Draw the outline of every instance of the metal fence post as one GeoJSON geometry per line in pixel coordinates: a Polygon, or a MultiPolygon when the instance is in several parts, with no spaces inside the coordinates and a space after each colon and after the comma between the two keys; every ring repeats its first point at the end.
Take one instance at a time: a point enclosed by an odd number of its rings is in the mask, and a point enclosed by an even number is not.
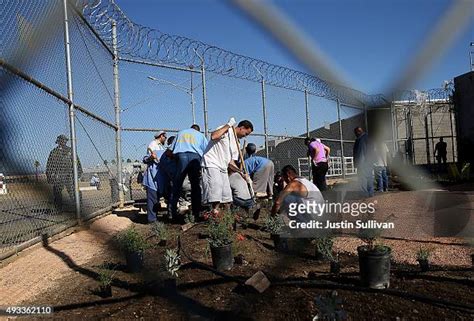
{"type": "MultiPolygon", "coordinates": [[[[309,119],[308,92],[306,86],[304,91],[305,97],[305,105],[306,125],[306,135],[308,139],[310,136],[309,119]]],[[[312,161],[310,156],[308,156],[308,161],[309,171],[308,169],[309,175],[309,180],[312,180],[312,161]]]]}
{"type": "Polygon", "coordinates": [[[124,204],[124,193],[123,188],[124,184],[122,174],[122,166],[121,143],[121,126],[120,122],[121,118],[120,101],[119,76],[118,61],[119,61],[117,45],[117,33],[116,22],[114,19],[112,22],[112,35],[113,57],[113,66],[114,88],[114,98],[115,120],[117,128],[115,137],[116,141],[117,172],[117,178],[119,190],[119,207],[123,208],[124,204]]]}
{"type": "Polygon", "coordinates": [[[269,158],[269,154],[268,137],[267,121],[266,102],[265,82],[263,75],[262,76],[261,84],[262,96],[262,102],[263,122],[264,128],[265,144],[265,148],[266,158],[269,158]]]}
{"type": "Polygon", "coordinates": [[[305,95],[305,106],[306,124],[306,129],[307,137],[310,137],[309,121],[309,117],[308,100],[308,92],[306,88],[305,89],[304,93],[305,95]]]}
{"type": "Polygon", "coordinates": [[[339,99],[336,100],[337,106],[338,121],[339,127],[340,142],[341,156],[341,164],[342,176],[344,180],[346,177],[346,166],[344,156],[344,142],[343,135],[342,122],[340,114],[340,103],[339,99]]]}
{"type": "Polygon", "coordinates": [[[396,110],[392,100],[390,106],[391,114],[392,134],[393,155],[391,156],[395,156],[396,152],[398,152],[398,130],[397,123],[396,110]]]}
{"type": "Polygon", "coordinates": [[[456,161],[455,154],[455,150],[454,143],[455,145],[454,138],[453,121],[453,115],[451,107],[448,107],[449,116],[450,120],[450,124],[451,140],[451,144],[453,163],[457,162],[456,161]]]}
{"type": "Polygon", "coordinates": [[[431,147],[433,154],[433,164],[436,164],[436,159],[434,154],[435,152],[434,135],[433,124],[432,111],[432,107],[430,104],[429,108],[430,118],[430,123],[431,141],[431,147]]]}
{"type": "Polygon", "coordinates": [[[205,68],[203,59],[201,59],[201,67],[202,87],[203,103],[204,123],[204,130],[205,136],[209,138],[208,118],[207,102],[206,83],[205,68]]]}
{"type": "Polygon", "coordinates": [[[193,124],[196,124],[195,107],[194,95],[193,80],[193,72],[190,72],[190,92],[191,100],[192,116],[192,120],[193,124]]]}
{"type": "Polygon", "coordinates": [[[75,208],[77,220],[79,225],[81,224],[81,210],[80,197],[79,184],[77,154],[75,123],[75,109],[73,101],[72,69],[71,64],[70,40],[69,33],[68,8],[67,0],[63,0],[64,20],[64,30],[65,52],[66,65],[67,79],[67,92],[68,98],[71,102],[69,105],[69,115],[70,133],[72,156],[73,174],[73,178],[75,202],[75,208]]]}
{"type": "Polygon", "coordinates": [[[413,132],[412,115],[411,106],[409,106],[407,119],[408,121],[409,136],[408,136],[410,144],[409,142],[409,146],[410,147],[409,154],[409,161],[410,165],[414,165],[416,164],[415,157],[414,141],[413,136],[413,132]]]}

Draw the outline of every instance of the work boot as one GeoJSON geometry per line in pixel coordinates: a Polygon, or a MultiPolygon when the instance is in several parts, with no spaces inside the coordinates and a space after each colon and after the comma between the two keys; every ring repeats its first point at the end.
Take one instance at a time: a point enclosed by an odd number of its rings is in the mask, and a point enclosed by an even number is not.
{"type": "Polygon", "coordinates": [[[250,208],[250,212],[254,211],[253,212],[253,217],[254,221],[257,221],[260,215],[261,209],[259,204],[257,204],[255,205],[250,208]]]}

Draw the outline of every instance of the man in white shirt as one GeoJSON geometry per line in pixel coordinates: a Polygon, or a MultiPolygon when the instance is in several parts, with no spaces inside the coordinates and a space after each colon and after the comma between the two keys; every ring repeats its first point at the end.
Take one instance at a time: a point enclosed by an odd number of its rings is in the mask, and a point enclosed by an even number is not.
{"type": "Polygon", "coordinates": [[[299,238],[318,237],[324,231],[316,227],[304,228],[299,226],[295,223],[311,223],[312,221],[321,222],[325,226],[324,210],[321,205],[326,204],[322,194],[316,185],[305,178],[299,177],[295,168],[290,165],[286,165],[282,170],[282,175],[283,179],[287,185],[275,201],[270,215],[280,215],[285,223],[284,229],[285,233],[299,238]]]}
{"type": "Polygon", "coordinates": [[[165,131],[160,131],[154,134],[154,140],[150,142],[150,143],[148,146],[147,151],[164,150],[166,149],[165,147],[165,143],[167,139],[167,135],[165,131]]]}
{"type": "Polygon", "coordinates": [[[216,211],[219,204],[232,202],[232,192],[230,186],[228,174],[228,167],[234,172],[240,172],[239,168],[235,163],[234,159],[238,159],[239,153],[235,136],[239,139],[248,136],[253,130],[253,126],[251,122],[247,120],[242,121],[234,128],[236,122],[234,118],[230,118],[229,122],[223,126],[219,126],[215,131],[211,133],[211,139],[204,153],[202,161],[202,176],[203,198],[203,204],[212,204],[212,210],[216,211]]]}

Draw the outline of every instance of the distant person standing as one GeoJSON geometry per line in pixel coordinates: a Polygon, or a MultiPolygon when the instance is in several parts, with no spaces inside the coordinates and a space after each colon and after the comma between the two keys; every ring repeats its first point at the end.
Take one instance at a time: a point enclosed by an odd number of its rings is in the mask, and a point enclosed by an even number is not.
{"type": "Polygon", "coordinates": [[[99,190],[101,186],[101,182],[99,177],[98,174],[99,173],[94,173],[91,178],[90,182],[90,186],[94,186],[99,190]]]}
{"type": "Polygon", "coordinates": [[[409,164],[413,164],[413,139],[410,137],[406,140],[405,145],[405,151],[406,163],[409,164]]]}
{"type": "Polygon", "coordinates": [[[328,169],[328,163],[330,148],[324,144],[318,139],[313,140],[309,138],[305,138],[305,143],[308,147],[309,155],[311,157],[312,165],[312,169],[313,183],[317,186],[320,191],[327,191],[326,176],[328,169]]]}
{"type": "Polygon", "coordinates": [[[195,124],[189,128],[178,132],[170,150],[176,161],[176,171],[173,182],[172,192],[170,196],[170,218],[177,220],[177,206],[184,180],[188,176],[191,187],[191,200],[192,212],[196,220],[199,216],[201,207],[201,187],[200,183],[201,173],[201,162],[204,152],[208,145],[208,141],[204,134],[200,132],[200,127],[195,124]]]}
{"type": "Polygon", "coordinates": [[[387,145],[382,140],[378,140],[374,145],[374,157],[375,155],[374,168],[375,178],[377,185],[377,190],[380,192],[384,192],[388,190],[388,179],[387,170],[388,164],[387,160],[389,152],[387,145]]]}
{"type": "Polygon", "coordinates": [[[246,147],[246,152],[248,157],[244,161],[247,171],[251,178],[253,182],[253,188],[255,193],[257,197],[265,196],[272,200],[273,196],[274,172],[274,163],[270,159],[263,157],[255,155],[256,149],[256,145],[250,142],[246,147]]]}
{"type": "MultiPolygon", "coordinates": [[[[60,207],[63,206],[62,191],[65,186],[72,205],[75,199],[73,170],[72,151],[71,147],[67,146],[68,138],[64,135],[59,135],[55,142],[58,145],[50,152],[46,166],[46,174],[48,183],[53,184],[53,195],[55,204],[60,207]]],[[[78,178],[82,177],[82,167],[79,158],[77,158],[78,178]]]]}
{"type": "Polygon", "coordinates": [[[370,141],[367,133],[360,127],[355,127],[354,132],[356,139],[353,149],[353,153],[354,165],[357,168],[357,172],[359,181],[360,189],[363,193],[365,197],[372,197],[374,194],[374,188],[373,183],[374,179],[373,174],[373,147],[370,141]]]}
{"type": "Polygon", "coordinates": [[[444,168],[446,168],[447,156],[447,143],[445,142],[444,141],[443,137],[440,137],[439,141],[435,146],[435,150],[434,154],[436,158],[438,165],[438,171],[441,171],[442,168],[441,163],[442,161],[443,163],[444,168]]]}

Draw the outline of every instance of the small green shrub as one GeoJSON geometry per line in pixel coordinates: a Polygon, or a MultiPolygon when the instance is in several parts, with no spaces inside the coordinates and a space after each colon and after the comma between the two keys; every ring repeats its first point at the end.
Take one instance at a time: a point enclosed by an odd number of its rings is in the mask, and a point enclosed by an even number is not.
{"type": "Polygon", "coordinates": [[[318,310],[318,315],[312,320],[336,321],[347,320],[347,312],[343,308],[343,302],[336,291],[332,291],[329,295],[323,296],[321,295],[315,298],[315,304],[318,310]]]}
{"type": "Polygon", "coordinates": [[[265,230],[269,232],[271,234],[279,234],[281,231],[284,225],[283,218],[282,220],[281,216],[277,215],[278,216],[271,216],[267,217],[264,224],[265,230]]]}
{"type": "Polygon", "coordinates": [[[98,271],[100,285],[103,287],[107,287],[107,286],[111,285],[114,276],[116,271],[112,269],[112,270],[107,268],[106,266],[101,266],[99,269],[99,273],[98,271]]]}
{"type": "Polygon", "coordinates": [[[234,222],[234,218],[233,214],[229,211],[224,211],[226,212],[216,213],[209,216],[209,222],[208,229],[209,237],[208,241],[212,247],[218,247],[230,244],[233,242],[234,237],[234,233],[232,227],[234,222]]]}
{"type": "Polygon", "coordinates": [[[381,233],[381,229],[365,228],[367,229],[360,229],[358,233],[358,237],[367,244],[368,248],[370,251],[375,249],[375,242],[380,235],[381,233]]]}
{"type": "Polygon", "coordinates": [[[167,249],[165,253],[164,258],[163,270],[170,276],[174,278],[178,277],[178,272],[181,266],[180,257],[178,253],[177,249],[167,249]]]}
{"type": "Polygon", "coordinates": [[[167,240],[169,236],[169,233],[166,226],[163,222],[159,222],[157,221],[155,222],[154,222],[151,229],[153,234],[161,240],[167,240]]]}
{"type": "Polygon", "coordinates": [[[121,249],[127,252],[139,252],[145,250],[148,246],[148,245],[145,239],[134,227],[131,227],[121,232],[117,236],[117,240],[119,245],[121,249]]]}
{"type": "Polygon", "coordinates": [[[431,249],[425,248],[420,247],[420,248],[417,252],[416,257],[417,255],[417,260],[428,260],[431,255],[431,249]]]}
{"type": "Polygon", "coordinates": [[[327,259],[331,261],[335,261],[335,258],[332,251],[333,247],[334,241],[333,237],[329,236],[325,237],[323,237],[315,239],[315,244],[317,251],[321,254],[327,259]]]}
{"type": "Polygon", "coordinates": [[[190,223],[194,223],[195,222],[195,218],[193,214],[191,213],[187,213],[185,216],[184,220],[186,224],[190,223]]]}

